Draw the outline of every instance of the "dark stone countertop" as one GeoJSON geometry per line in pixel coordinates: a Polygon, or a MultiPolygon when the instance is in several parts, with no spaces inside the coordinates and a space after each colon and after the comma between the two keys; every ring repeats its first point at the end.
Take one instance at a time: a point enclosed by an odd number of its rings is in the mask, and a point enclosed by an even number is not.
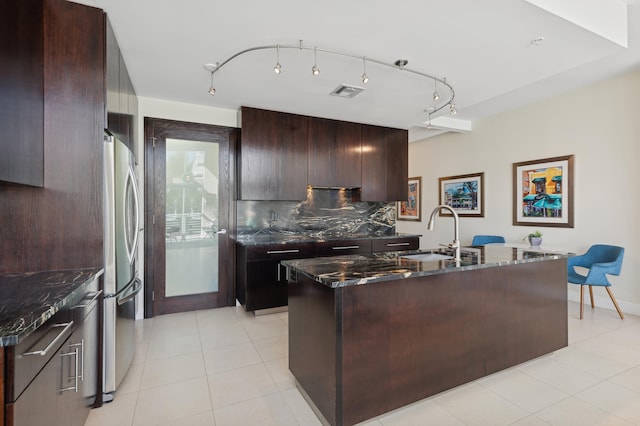
{"type": "Polygon", "coordinates": [[[388,239],[414,237],[421,237],[421,234],[405,234],[401,233],[377,235],[367,234],[343,234],[319,236],[314,236],[297,234],[273,233],[275,234],[262,233],[258,234],[239,235],[234,238],[239,245],[247,246],[277,244],[288,244],[310,242],[316,242],[344,240],[369,239],[388,239]]]}
{"type": "Polygon", "coordinates": [[[546,261],[569,257],[574,254],[568,252],[506,244],[491,244],[486,246],[462,247],[460,266],[456,265],[455,259],[430,260],[421,261],[402,257],[407,255],[432,253],[441,254],[449,254],[446,249],[423,250],[399,252],[376,253],[368,255],[354,255],[281,261],[282,265],[329,287],[334,288],[357,285],[453,272],[466,271],[524,263],[546,261]]]}
{"type": "Polygon", "coordinates": [[[33,272],[29,273],[6,273],[0,274],[0,346],[7,346],[16,345],[64,307],[77,303],[84,295],[83,288],[104,272],[102,268],[88,268],[69,270],[33,272]]]}

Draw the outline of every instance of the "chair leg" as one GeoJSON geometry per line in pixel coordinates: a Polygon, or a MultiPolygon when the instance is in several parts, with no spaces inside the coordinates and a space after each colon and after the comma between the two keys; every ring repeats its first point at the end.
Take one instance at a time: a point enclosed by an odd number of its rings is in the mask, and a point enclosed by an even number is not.
{"type": "Polygon", "coordinates": [[[592,309],[594,309],[595,306],[594,303],[593,289],[591,285],[589,285],[590,300],[592,309]]]}
{"type": "Polygon", "coordinates": [[[605,288],[609,295],[619,315],[621,319],[624,319],[624,316],[613,294],[609,287],[605,287],[605,288]]]}
{"type": "Polygon", "coordinates": [[[583,305],[584,291],[584,287],[582,284],[580,287],[580,320],[584,319],[583,318],[583,312],[584,310],[583,305]]]}

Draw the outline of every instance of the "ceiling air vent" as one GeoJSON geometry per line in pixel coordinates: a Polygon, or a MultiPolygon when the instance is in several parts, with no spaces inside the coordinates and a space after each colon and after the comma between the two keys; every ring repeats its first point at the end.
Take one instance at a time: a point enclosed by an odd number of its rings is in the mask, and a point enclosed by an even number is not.
{"type": "Polygon", "coordinates": [[[329,95],[345,98],[352,98],[356,96],[365,90],[364,88],[356,86],[341,84],[335,89],[329,95]]]}

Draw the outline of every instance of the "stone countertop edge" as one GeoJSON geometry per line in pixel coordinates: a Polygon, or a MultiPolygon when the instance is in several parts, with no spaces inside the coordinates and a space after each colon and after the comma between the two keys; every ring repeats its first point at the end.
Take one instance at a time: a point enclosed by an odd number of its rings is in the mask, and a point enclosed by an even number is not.
{"type": "Polygon", "coordinates": [[[574,253],[549,249],[543,250],[535,248],[506,246],[500,245],[488,245],[483,248],[475,247],[463,247],[462,261],[460,266],[455,266],[455,260],[437,260],[419,261],[402,259],[403,255],[438,252],[442,250],[436,249],[396,252],[391,252],[367,255],[351,255],[331,257],[324,257],[281,261],[282,265],[330,288],[336,288],[402,279],[463,271],[468,271],[526,263],[548,261],[571,257],[574,253]],[[470,260],[465,260],[465,252],[470,253],[476,253],[477,258],[470,260]]]}
{"type": "Polygon", "coordinates": [[[238,235],[233,238],[239,244],[245,246],[251,246],[275,244],[290,244],[310,242],[318,242],[344,240],[373,239],[387,239],[404,238],[421,237],[423,234],[415,234],[395,233],[397,234],[379,235],[354,235],[352,234],[336,236],[309,236],[296,234],[296,235],[277,234],[271,235],[267,234],[253,235],[238,235]]]}
{"type": "Polygon", "coordinates": [[[22,273],[0,273],[0,282],[0,347],[16,345],[58,312],[68,306],[78,302],[84,295],[83,289],[104,272],[104,268],[84,268],[55,271],[46,271],[22,273]]]}

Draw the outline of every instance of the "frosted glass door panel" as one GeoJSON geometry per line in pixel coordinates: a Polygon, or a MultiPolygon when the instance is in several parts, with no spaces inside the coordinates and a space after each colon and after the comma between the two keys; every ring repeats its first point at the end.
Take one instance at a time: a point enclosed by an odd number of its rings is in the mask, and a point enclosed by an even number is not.
{"type": "Polygon", "coordinates": [[[218,187],[219,144],[210,142],[203,142],[166,138],[166,264],[165,297],[169,297],[214,292],[218,292],[218,187]]]}

